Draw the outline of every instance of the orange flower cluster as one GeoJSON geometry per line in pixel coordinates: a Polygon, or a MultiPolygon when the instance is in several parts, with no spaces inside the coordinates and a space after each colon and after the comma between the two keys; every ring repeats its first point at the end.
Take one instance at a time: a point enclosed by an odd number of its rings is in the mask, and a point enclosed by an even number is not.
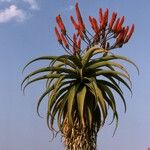
{"type": "Polygon", "coordinates": [[[67,32],[64,24],[59,14],[56,18],[56,21],[60,30],[60,33],[57,28],[58,27],[55,27],[55,31],[58,41],[69,54],[79,54],[84,50],[88,50],[88,48],[96,45],[107,50],[109,50],[123,46],[123,44],[127,43],[131,37],[134,31],[134,23],[131,27],[127,26],[123,26],[125,18],[124,16],[122,17],[117,18],[117,13],[113,12],[109,20],[109,10],[107,9],[103,12],[102,8],[99,9],[99,18],[98,22],[94,17],[89,16],[89,20],[91,27],[95,34],[91,34],[86,28],[81,15],[79,8],[78,3],[76,3],[75,8],[76,13],[77,21],[72,17],[74,16],[70,16],[70,19],[77,33],[74,33],[72,38],[71,39],[67,32]],[[81,48],[81,41],[83,41],[86,45],[87,43],[87,47],[83,50],[81,48]]]}

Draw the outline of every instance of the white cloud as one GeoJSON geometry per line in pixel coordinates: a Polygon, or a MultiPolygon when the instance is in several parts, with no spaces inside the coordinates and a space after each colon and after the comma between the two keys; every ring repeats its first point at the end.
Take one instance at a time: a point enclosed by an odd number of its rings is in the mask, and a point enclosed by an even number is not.
{"type": "Polygon", "coordinates": [[[38,0],[24,0],[24,2],[26,2],[30,5],[30,9],[35,10],[39,9],[39,7],[37,1],[38,0]]]}
{"type": "Polygon", "coordinates": [[[31,11],[37,10],[39,9],[38,0],[0,0],[0,4],[3,3],[8,3],[9,5],[10,6],[2,9],[0,9],[0,23],[4,23],[8,22],[12,20],[14,20],[18,22],[22,22],[26,19],[31,17],[29,9],[33,10],[31,11]],[[23,8],[21,7],[25,4],[27,4],[28,8],[25,9],[24,6],[23,8]],[[19,8],[17,7],[18,5],[19,7],[19,8]]]}
{"type": "Polygon", "coordinates": [[[39,8],[37,0],[0,0],[0,2],[15,3],[13,2],[18,3],[27,3],[29,5],[30,9],[34,10],[38,10],[39,8]]]}
{"type": "Polygon", "coordinates": [[[25,20],[26,19],[26,15],[24,11],[20,9],[18,9],[16,5],[12,5],[8,8],[4,8],[6,9],[0,11],[0,23],[4,23],[8,22],[12,20],[14,20],[18,22],[21,22],[25,20]]]}

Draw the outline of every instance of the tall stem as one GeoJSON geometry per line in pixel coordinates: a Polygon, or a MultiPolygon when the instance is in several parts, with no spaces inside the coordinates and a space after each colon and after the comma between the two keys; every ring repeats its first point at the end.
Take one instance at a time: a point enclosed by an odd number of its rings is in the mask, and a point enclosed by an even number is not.
{"type": "Polygon", "coordinates": [[[79,120],[77,117],[74,122],[74,127],[71,127],[71,126],[68,121],[68,120],[67,116],[64,121],[63,133],[64,143],[66,150],[96,150],[97,132],[92,129],[92,130],[88,127],[86,127],[84,128],[79,125],[79,120]]]}

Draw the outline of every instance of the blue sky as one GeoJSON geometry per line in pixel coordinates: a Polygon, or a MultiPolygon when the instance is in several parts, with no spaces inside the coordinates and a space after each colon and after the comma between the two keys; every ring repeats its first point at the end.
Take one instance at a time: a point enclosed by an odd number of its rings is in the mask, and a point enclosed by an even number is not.
{"type": "MultiPolygon", "coordinates": [[[[0,0],[0,65],[1,71],[0,78],[0,150],[42,150],[64,150],[59,136],[51,142],[49,142],[52,136],[47,127],[45,120],[38,117],[36,113],[36,105],[37,99],[40,95],[44,84],[41,82],[29,87],[26,92],[25,97],[19,87],[24,76],[21,72],[25,64],[26,63],[33,58],[44,55],[59,55],[64,53],[64,52],[57,42],[53,31],[55,24],[55,16],[60,13],[65,22],[66,25],[69,24],[69,14],[75,15],[74,6],[76,1],[70,0],[0,0]]],[[[149,36],[150,32],[149,28],[150,26],[150,0],[128,0],[124,1],[118,0],[78,0],[85,21],[88,15],[98,16],[98,10],[100,7],[105,8],[109,8],[110,11],[116,11],[120,16],[124,15],[126,18],[126,24],[130,24],[134,23],[136,28],[133,36],[129,43],[121,49],[116,50],[117,53],[127,56],[136,62],[140,70],[140,76],[138,76],[135,69],[129,66],[129,69],[133,83],[133,94],[132,99],[127,89],[125,94],[128,106],[127,113],[124,114],[122,104],[118,102],[118,106],[120,114],[120,121],[118,129],[114,137],[112,139],[113,130],[113,126],[105,126],[100,132],[98,138],[98,149],[105,150],[146,150],[150,145],[150,82],[149,78],[150,74],[149,64],[150,56],[150,40],[149,36]]],[[[71,29],[70,24],[67,29],[71,29]]],[[[44,114],[44,105],[42,111],[44,114]]]]}

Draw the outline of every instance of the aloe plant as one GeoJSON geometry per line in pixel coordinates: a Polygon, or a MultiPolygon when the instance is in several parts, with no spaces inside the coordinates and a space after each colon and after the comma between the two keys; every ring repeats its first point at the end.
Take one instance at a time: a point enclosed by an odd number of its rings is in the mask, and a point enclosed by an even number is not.
{"type": "Polygon", "coordinates": [[[66,52],[66,54],[59,56],[43,56],[30,61],[25,67],[25,69],[34,62],[38,62],[44,60],[48,61],[48,65],[31,72],[25,77],[22,83],[23,91],[28,85],[41,80],[46,80],[46,87],[37,104],[37,111],[40,116],[39,109],[40,105],[45,99],[46,96],[48,100],[47,107],[47,125],[52,132],[60,132],[64,140],[64,145],[67,150],[96,150],[97,144],[96,145],[97,138],[97,134],[104,125],[108,115],[111,111],[113,115],[112,122],[115,121],[116,129],[118,125],[118,119],[117,104],[118,97],[114,96],[114,93],[117,93],[123,103],[126,112],[126,103],[121,85],[123,85],[132,93],[130,76],[126,68],[122,65],[120,60],[131,64],[138,69],[134,62],[133,62],[126,57],[111,53],[113,49],[120,48],[129,41],[134,31],[134,25],[130,26],[123,26],[124,20],[124,16],[117,19],[117,13],[113,12],[109,20],[109,10],[107,9],[103,12],[101,8],[99,10],[99,22],[93,17],[89,16],[89,21],[93,32],[87,30],[82,18],[77,2],[75,8],[76,12],[77,22],[72,15],[70,18],[75,30],[72,38],[70,37],[62,20],[60,15],[56,16],[56,20],[58,27],[55,27],[55,31],[57,39],[66,52]],[[57,128],[54,127],[55,121],[58,126],[57,128]]]}

